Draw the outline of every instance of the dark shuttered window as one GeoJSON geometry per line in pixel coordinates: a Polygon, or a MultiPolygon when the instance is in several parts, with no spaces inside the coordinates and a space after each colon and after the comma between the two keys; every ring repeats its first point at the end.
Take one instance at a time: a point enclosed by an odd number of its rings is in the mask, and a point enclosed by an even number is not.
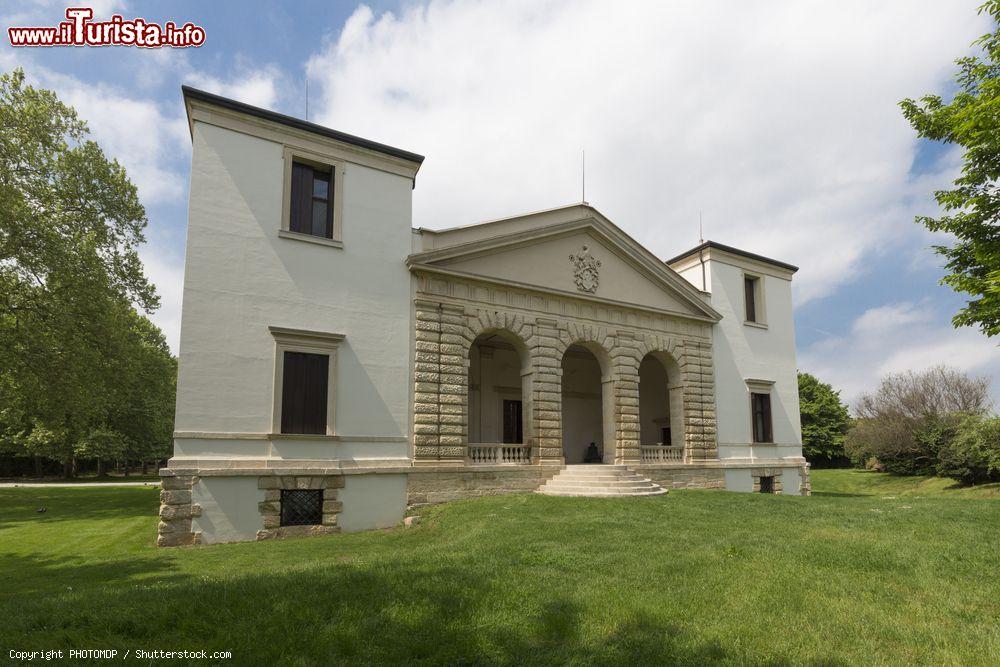
{"type": "Polygon", "coordinates": [[[751,393],[752,424],[753,436],[753,442],[758,443],[768,443],[773,442],[771,406],[770,395],[763,393],[751,393]]]}
{"type": "Polygon", "coordinates": [[[328,238],[333,238],[333,194],[332,171],[323,170],[298,162],[293,162],[292,171],[290,225],[290,231],[328,238]]]}
{"type": "Polygon", "coordinates": [[[757,322],[757,306],[756,301],[757,283],[759,279],[750,277],[744,277],[745,303],[746,321],[751,322],[757,322]]]}
{"type": "Polygon", "coordinates": [[[282,397],[281,412],[281,433],[312,434],[326,434],[329,363],[329,355],[285,351],[283,359],[282,397]]]}

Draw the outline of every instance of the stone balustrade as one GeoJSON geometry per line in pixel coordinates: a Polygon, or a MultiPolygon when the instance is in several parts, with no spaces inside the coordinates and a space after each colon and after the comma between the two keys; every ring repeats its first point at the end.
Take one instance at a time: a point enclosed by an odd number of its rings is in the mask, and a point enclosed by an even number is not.
{"type": "Polygon", "coordinates": [[[679,462],[684,462],[685,458],[684,453],[684,447],[678,447],[659,444],[653,445],[641,445],[641,462],[646,463],[679,462]]]}
{"type": "Polygon", "coordinates": [[[474,464],[494,465],[503,464],[530,464],[530,446],[522,444],[494,443],[473,443],[468,445],[467,456],[469,463],[474,464]]]}

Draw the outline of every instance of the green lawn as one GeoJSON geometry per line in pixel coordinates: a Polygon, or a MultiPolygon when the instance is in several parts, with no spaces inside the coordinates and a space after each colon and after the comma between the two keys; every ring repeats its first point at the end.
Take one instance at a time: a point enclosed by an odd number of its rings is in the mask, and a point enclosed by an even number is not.
{"type": "Polygon", "coordinates": [[[813,498],[688,491],[652,498],[609,500],[518,495],[459,502],[423,509],[424,520],[415,528],[318,538],[165,550],[153,548],[158,492],[145,488],[0,489],[0,654],[6,659],[9,649],[96,648],[233,651],[235,664],[419,663],[541,665],[564,664],[999,664],[1000,656],[1000,502],[941,491],[935,498],[885,493],[873,474],[816,470],[813,498]],[[850,495],[870,478],[875,495],[850,495]]]}
{"type": "Polygon", "coordinates": [[[995,483],[964,487],[950,479],[932,476],[897,477],[889,474],[853,469],[837,469],[833,470],[812,470],[811,475],[814,491],[822,494],[872,495],[906,497],[946,497],[993,498],[1000,499],[1000,483],[995,483]]]}

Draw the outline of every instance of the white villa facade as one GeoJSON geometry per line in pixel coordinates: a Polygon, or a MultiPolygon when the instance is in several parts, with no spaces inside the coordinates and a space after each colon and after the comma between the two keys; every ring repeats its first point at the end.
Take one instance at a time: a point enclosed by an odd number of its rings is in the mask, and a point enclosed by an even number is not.
{"type": "Polygon", "coordinates": [[[193,150],[173,457],[163,471],[158,545],[169,546],[381,528],[399,523],[407,506],[498,493],[579,487],[558,487],[559,476],[587,461],[597,471],[641,477],[644,495],[675,487],[809,494],[809,472],[801,448],[791,290],[795,267],[710,241],[665,263],[586,203],[447,230],[412,229],[411,203],[421,156],[185,87],[193,150]]]}

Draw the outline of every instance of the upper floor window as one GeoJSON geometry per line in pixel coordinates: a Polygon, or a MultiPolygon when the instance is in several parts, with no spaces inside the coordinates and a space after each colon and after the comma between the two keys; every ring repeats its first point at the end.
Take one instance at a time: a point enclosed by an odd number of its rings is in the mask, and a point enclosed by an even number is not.
{"type": "Polygon", "coordinates": [[[284,152],[284,165],[283,198],[281,227],[277,234],[281,237],[342,248],[341,230],[342,222],[344,164],[329,157],[286,145],[284,152]]]}
{"type": "Polygon", "coordinates": [[[763,288],[763,276],[743,274],[744,322],[750,325],[766,328],[765,310],[763,288]]]}
{"type": "Polygon", "coordinates": [[[289,229],[294,232],[333,239],[333,201],[334,192],[331,186],[331,170],[324,171],[312,166],[297,161],[292,164],[291,198],[291,208],[289,222],[289,229]]]}

